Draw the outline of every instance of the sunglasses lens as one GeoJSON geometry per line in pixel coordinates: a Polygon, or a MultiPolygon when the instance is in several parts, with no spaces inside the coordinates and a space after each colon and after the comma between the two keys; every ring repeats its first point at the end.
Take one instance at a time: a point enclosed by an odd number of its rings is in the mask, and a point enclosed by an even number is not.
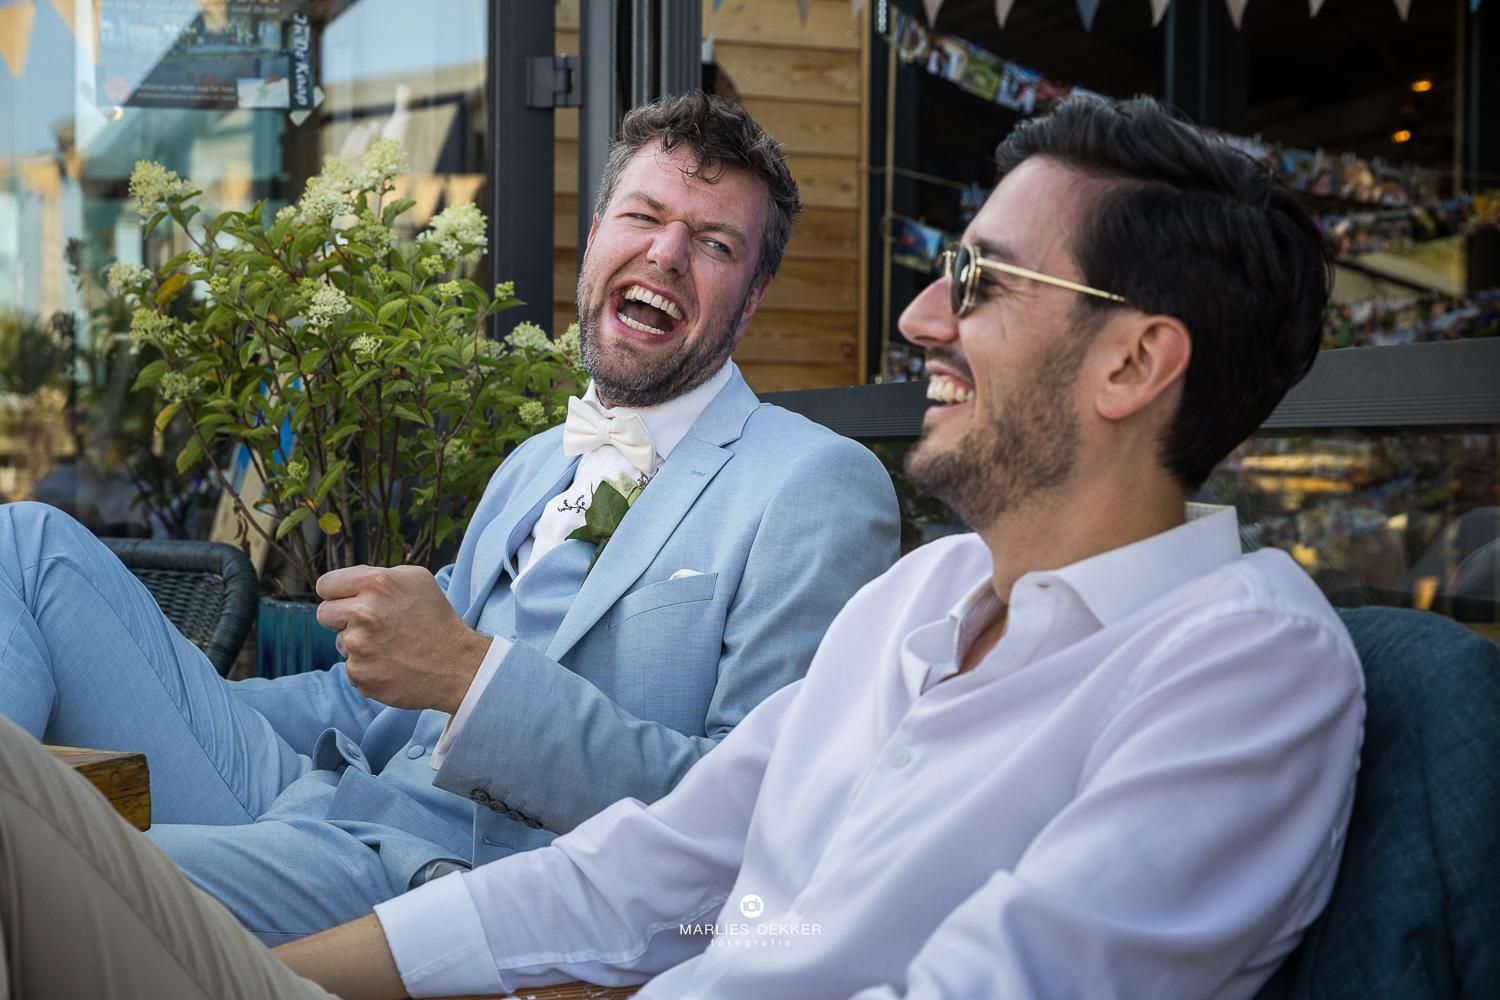
{"type": "Polygon", "coordinates": [[[950,307],[955,316],[963,314],[967,289],[969,284],[974,261],[969,250],[962,246],[956,246],[950,249],[950,266],[949,273],[950,307]]]}

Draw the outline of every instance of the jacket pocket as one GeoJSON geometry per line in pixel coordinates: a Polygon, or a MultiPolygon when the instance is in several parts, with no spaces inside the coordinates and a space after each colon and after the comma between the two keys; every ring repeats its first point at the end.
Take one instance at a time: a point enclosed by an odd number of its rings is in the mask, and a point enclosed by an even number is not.
{"type": "Polygon", "coordinates": [[[662,582],[648,586],[622,597],[616,602],[609,615],[608,624],[611,629],[638,615],[661,608],[687,603],[711,600],[714,594],[717,578],[717,573],[705,573],[662,582]]]}

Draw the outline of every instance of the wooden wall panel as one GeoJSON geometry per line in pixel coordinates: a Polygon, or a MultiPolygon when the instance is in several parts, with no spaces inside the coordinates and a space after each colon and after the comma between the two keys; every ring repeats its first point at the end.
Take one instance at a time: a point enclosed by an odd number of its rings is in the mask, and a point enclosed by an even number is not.
{"type": "Polygon", "coordinates": [[[729,74],[741,96],[820,102],[858,106],[863,96],[860,86],[860,61],[858,52],[732,44],[715,41],[716,62],[729,74]]]}
{"type": "MultiPolygon", "coordinates": [[[[703,0],[704,33],[715,37],[715,57],[752,115],[783,145],[807,211],[800,217],[781,269],[734,357],[753,389],[760,392],[845,385],[863,380],[865,242],[863,236],[864,184],[860,165],[866,141],[868,11],[851,20],[847,0],[813,0],[805,28],[791,0],[724,0],[716,13],[711,0],[703,0]]],[[[576,320],[577,111],[556,111],[553,304],[555,333],[576,320]]],[[[578,53],[578,0],[562,0],[557,6],[557,53],[578,53]]]]}
{"type": "Polygon", "coordinates": [[[850,18],[850,6],[847,0],[813,0],[806,25],[800,23],[795,4],[790,0],[724,0],[718,11],[713,11],[712,0],[704,0],[703,21],[705,35],[713,34],[718,42],[743,42],[792,48],[839,49],[856,52],[860,50],[866,36],[862,28],[864,20],[850,18]]]}

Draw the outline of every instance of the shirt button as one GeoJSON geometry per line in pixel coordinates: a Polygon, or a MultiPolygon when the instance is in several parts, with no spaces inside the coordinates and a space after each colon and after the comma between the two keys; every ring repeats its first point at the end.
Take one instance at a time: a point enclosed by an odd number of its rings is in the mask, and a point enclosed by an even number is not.
{"type": "Polygon", "coordinates": [[[490,803],[490,798],[487,793],[480,789],[473,789],[470,795],[471,800],[481,805],[486,805],[490,803]]]}
{"type": "Polygon", "coordinates": [[[887,759],[890,765],[895,768],[901,768],[906,766],[911,760],[911,752],[907,747],[901,746],[891,747],[887,754],[887,759]]]}
{"type": "Polygon", "coordinates": [[[425,752],[425,747],[420,744],[414,744],[407,749],[406,756],[410,759],[416,759],[422,757],[425,752]]]}

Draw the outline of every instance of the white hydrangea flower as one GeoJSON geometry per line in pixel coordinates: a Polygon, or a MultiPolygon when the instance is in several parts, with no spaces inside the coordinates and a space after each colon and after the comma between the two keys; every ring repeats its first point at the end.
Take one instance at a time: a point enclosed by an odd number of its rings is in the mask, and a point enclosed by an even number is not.
{"type": "Polygon", "coordinates": [[[326,328],[331,326],[336,317],[349,311],[349,303],[343,292],[334,287],[324,285],[312,297],[307,309],[305,318],[312,326],[326,328]]]}
{"type": "Polygon", "coordinates": [[[324,219],[349,214],[353,208],[353,203],[347,189],[338,179],[329,177],[326,173],[308,179],[303,195],[297,207],[301,214],[314,219],[324,219]]]}
{"type": "Polygon", "coordinates": [[[362,334],[355,338],[350,347],[351,351],[362,360],[367,361],[371,360],[380,347],[380,340],[369,334],[362,334]]]}
{"type": "Polygon", "coordinates": [[[172,331],[173,321],[149,308],[143,306],[135,309],[132,315],[129,337],[133,346],[138,347],[145,341],[154,341],[166,345],[173,341],[172,331]]]}
{"type": "Polygon", "coordinates": [[[580,350],[580,337],[579,324],[575,322],[569,325],[565,332],[554,341],[553,348],[576,360],[580,350]]]}
{"type": "Polygon", "coordinates": [[[509,299],[514,297],[514,281],[505,281],[497,284],[494,289],[493,296],[494,300],[502,300],[509,299]]]}
{"type": "Polygon", "coordinates": [[[289,218],[295,218],[299,215],[301,211],[297,205],[287,205],[276,212],[274,218],[275,222],[280,222],[289,218]]]}
{"type": "Polygon", "coordinates": [[[508,345],[517,349],[547,350],[553,347],[552,342],[541,327],[531,322],[522,322],[505,338],[508,345]]]}
{"type": "Polygon", "coordinates": [[[362,157],[359,170],[354,180],[358,190],[380,191],[390,187],[390,181],[410,173],[405,151],[396,139],[384,138],[376,142],[362,157]]]}
{"type": "Polygon", "coordinates": [[[298,482],[305,482],[308,472],[308,463],[304,460],[294,460],[286,463],[286,468],[285,477],[298,482]]]}
{"type": "Polygon", "coordinates": [[[439,298],[444,300],[456,297],[461,294],[461,288],[460,283],[456,280],[451,280],[442,283],[435,287],[435,292],[439,298]]]}
{"type": "Polygon", "coordinates": [[[536,400],[527,399],[518,406],[518,417],[526,425],[534,427],[546,423],[546,416],[543,404],[536,400]]]}
{"type": "Polygon", "coordinates": [[[109,266],[106,272],[106,280],[109,286],[118,294],[122,295],[134,289],[137,285],[150,280],[152,274],[150,270],[139,264],[119,262],[117,261],[109,266]]]}
{"type": "Polygon", "coordinates": [[[200,377],[189,377],[180,372],[168,371],[163,375],[159,384],[160,395],[169,403],[181,402],[196,394],[203,381],[200,377]]]}
{"type": "Polygon", "coordinates": [[[447,442],[444,448],[444,462],[449,463],[458,463],[470,453],[471,447],[469,440],[465,437],[456,436],[447,442]]]}
{"type": "Polygon", "coordinates": [[[215,298],[227,301],[230,293],[230,282],[227,276],[221,274],[217,274],[210,277],[209,282],[209,288],[210,292],[215,298]]]}
{"type": "Polygon", "coordinates": [[[136,162],[131,174],[128,187],[129,194],[136,199],[138,214],[144,219],[165,208],[170,199],[185,197],[195,190],[191,182],[180,178],[175,171],[168,170],[160,164],[150,161],[142,160],[136,162]]]}
{"type": "Polygon", "coordinates": [[[460,202],[446,208],[431,220],[431,228],[417,237],[418,241],[432,245],[446,258],[458,257],[462,244],[482,244],[485,239],[486,218],[472,202],[460,202]]]}

